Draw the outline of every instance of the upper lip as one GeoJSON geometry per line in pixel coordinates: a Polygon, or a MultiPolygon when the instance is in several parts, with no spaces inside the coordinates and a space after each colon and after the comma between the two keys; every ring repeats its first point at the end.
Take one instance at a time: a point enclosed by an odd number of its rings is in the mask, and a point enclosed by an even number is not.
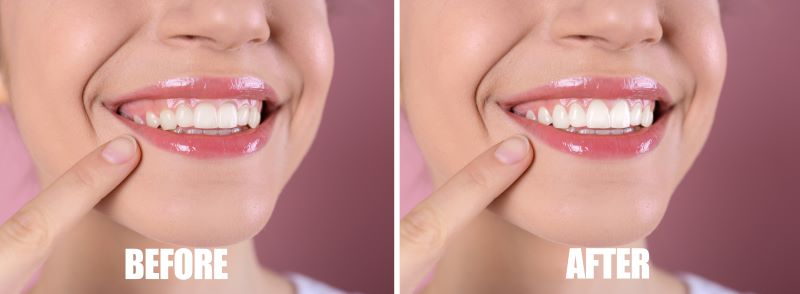
{"type": "Polygon", "coordinates": [[[115,112],[122,104],[132,101],[142,99],[161,99],[180,98],[213,99],[233,98],[240,99],[252,99],[265,101],[273,107],[282,103],[273,88],[261,79],[253,76],[221,77],[188,76],[165,79],[120,96],[111,98],[102,103],[108,108],[115,112]]]}
{"type": "Polygon", "coordinates": [[[668,108],[674,104],[674,100],[664,86],[652,78],[645,76],[615,77],[602,77],[580,76],[556,80],[519,94],[499,99],[498,103],[503,109],[508,110],[519,104],[535,100],[543,99],[586,98],[614,99],[619,98],[649,99],[658,101],[668,108]]]}

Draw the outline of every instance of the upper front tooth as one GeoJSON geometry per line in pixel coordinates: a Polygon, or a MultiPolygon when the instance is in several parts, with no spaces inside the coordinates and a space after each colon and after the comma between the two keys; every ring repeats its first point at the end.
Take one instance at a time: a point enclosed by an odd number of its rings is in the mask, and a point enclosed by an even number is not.
{"type": "Polygon", "coordinates": [[[194,127],[204,129],[210,129],[217,128],[217,111],[213,104],[207,103],[200,103],[195,107],[194,112],[194,127]]]}
{"type": "Polygon", "coordinates": [[[217,112],[217,126],[220,128],[233,128],[237,126],[238,122],[238,115],[237,110],[235,105],[231,103],[223,103],[217,112]]]}
{"type": "Polygon", "coordinates": [[[546,125],[550,125],[552,123],[552,119],[547,109],[543,107],[540,107],[538,111],[538,121],[542,124],[546,125]]]}
{"type": "Polygon", "coordinates": [[[586,126],[586,115],[582,107],[577,103],[572,103],[569,108],[569,115],[570,125],[574,127],[582,127],[586,126]]]}
{"type": "Polygon", "coordinates": [[[617,100],[614,105],[610,113],[611,122],[610,125],[613,128],[625,128],[630,126],[630,109],[627,101],[621,100],[617,100]]]}
{"type": "Polygon", "coordinates": [[[180,104],[176,110],[176,115],[177,125],[184,128],[188,127],[192,127],[194,123],[194,116],[193,112],[189,107],[184,104],[180,104]]]}
{"type": "Polygon", "coordinates": [[[553,115],[553,125],[555,128],[564,129],[568,128],[570,125],[569,119],[568,118],[566,109],[562,106],[562,105],[558,104],[554,106],[553,115]]]}
{"type": "Polygon", "coordinates": [[[255,128],[259,125],[261,117],[260,113],[256,107],[252,107],[254,108],[250,108],[250,111],[248,121],[248,126],[251,128],[255,128]]]}
{"type": "Polygon", "coordinates": [[[147,125],[152,128],[156,128],[160,125],[160,121],[158,116],[152,112],[147,111],[145,116],[145,120],[147,125]]]}
{"type": "Polygon", "coordinates": [[[165,109],[161,111],[160,116],[161,128],[164,130],[172,130],[176,129],[177,125],[177,121],[175,115],[172,111],[168,109],[165,109]]]}
{"type": "Polygon", "coordinates": [[[536,120],[536,117],[533,111],[532,110],[528,110],[526,113],[525,117],[529,120],[536,120]]]}
{"type": "Polygon", "coordinates": [[[238,126],[242,126],[247,125],[249,121],[248,117],[249,113],[249,107],[246,105],[242,105],[238,110],[237,116],[238,126]]]}
{"type": "Polygon", "coordinates": [[[630,117],[630,125],[635,126],[639,125],[641,124],[642,114],[642,108],[641,104],[637,103],[632,107],[630,117]]]}
{"type": "Polygon", "coordinates": [[[604,102],[597,100],[593,100],[590,104],[587,111],[587,126],[590,128],[609,128],[611,124],[610,121],[610,117],[608,109],[604,102]]]}
{"type": "Polygon", "coordinates": [[[648,127],[652,125],[654,117],[653,111],[648,107],[647,107],[643,109],[642,114],[642,118],[641,125],[644,127],[648,127]]]}

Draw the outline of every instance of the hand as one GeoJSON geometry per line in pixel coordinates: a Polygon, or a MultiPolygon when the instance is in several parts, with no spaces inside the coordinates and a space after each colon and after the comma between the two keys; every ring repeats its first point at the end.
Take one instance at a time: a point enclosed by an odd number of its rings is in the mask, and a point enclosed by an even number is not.
{"type": "Polygon", "coordinates": [[[60,235],[68,231],[103,198],[123,181],[139,163],[140,153],[137,142],[130,136],[122,136],[98,148],[82,159],[22,208],[6,222],[0,225],[0,293],[19,293],[37,268],[44,262],[51,248],[60,235]]]}
{"type": "Polygon", "coordinates": [[[446,249],[449,239],[455,235],[467,224],[484,210],[494,199],[505,191],[532,164],[533,154],[529,141],[524,136],[514,136],[493,147],[481,154],[449,180],[440,188],[413,209],[400,222],[400,292],[405,294],[413,292],[423,277],[430,270],[446,249]]]}

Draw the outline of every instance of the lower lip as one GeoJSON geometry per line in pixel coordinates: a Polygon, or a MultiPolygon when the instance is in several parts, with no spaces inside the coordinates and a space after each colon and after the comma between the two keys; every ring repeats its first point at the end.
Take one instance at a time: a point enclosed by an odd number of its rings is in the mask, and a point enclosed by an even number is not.
{"type": "Polygon", "coordinates": [[[254,153],[261,149],[269,141],[277,112],[270,114],[268,118],[256,128],[234,134],[222,136],[198,135],[179,134],[138,124],[120,116],[114,115],[136,133],[157,147],[170,152],[202,159],[221,158],[242,156],[254,153]]]}
{"type": "Polygon", "coordinates": [[[513,119],[536,137],[542,140],[551,147],[572,155],[595,159],[624,159],[647,153],[655,149],[658,145],[665,132],[665,127],[672,111],[663,114],[652,126],[629,133],[620,135],[584,135],[568,132],[538,123],[508,112],[513,119]]]}

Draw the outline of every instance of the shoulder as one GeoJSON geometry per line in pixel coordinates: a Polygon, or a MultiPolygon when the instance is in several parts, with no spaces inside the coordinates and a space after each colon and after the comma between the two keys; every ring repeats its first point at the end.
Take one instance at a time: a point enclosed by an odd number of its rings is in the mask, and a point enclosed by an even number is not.
{"type": "Polygon", "coordinates": [[[743,293],[728,288],[709,280],[694,274],[686,273],[682,273],[677,276],[683,281],[687,288],[689,294],[734,294],[743,293]]]}
{"type": "Polygon", "coordinates": [[[316,280],[304,275],[296,273],[289,273],[285,275],[292,283],[294,286],[297,294],[347,294],[348,292],[333,288],[333,287],[325,283],[316,280]]]}

